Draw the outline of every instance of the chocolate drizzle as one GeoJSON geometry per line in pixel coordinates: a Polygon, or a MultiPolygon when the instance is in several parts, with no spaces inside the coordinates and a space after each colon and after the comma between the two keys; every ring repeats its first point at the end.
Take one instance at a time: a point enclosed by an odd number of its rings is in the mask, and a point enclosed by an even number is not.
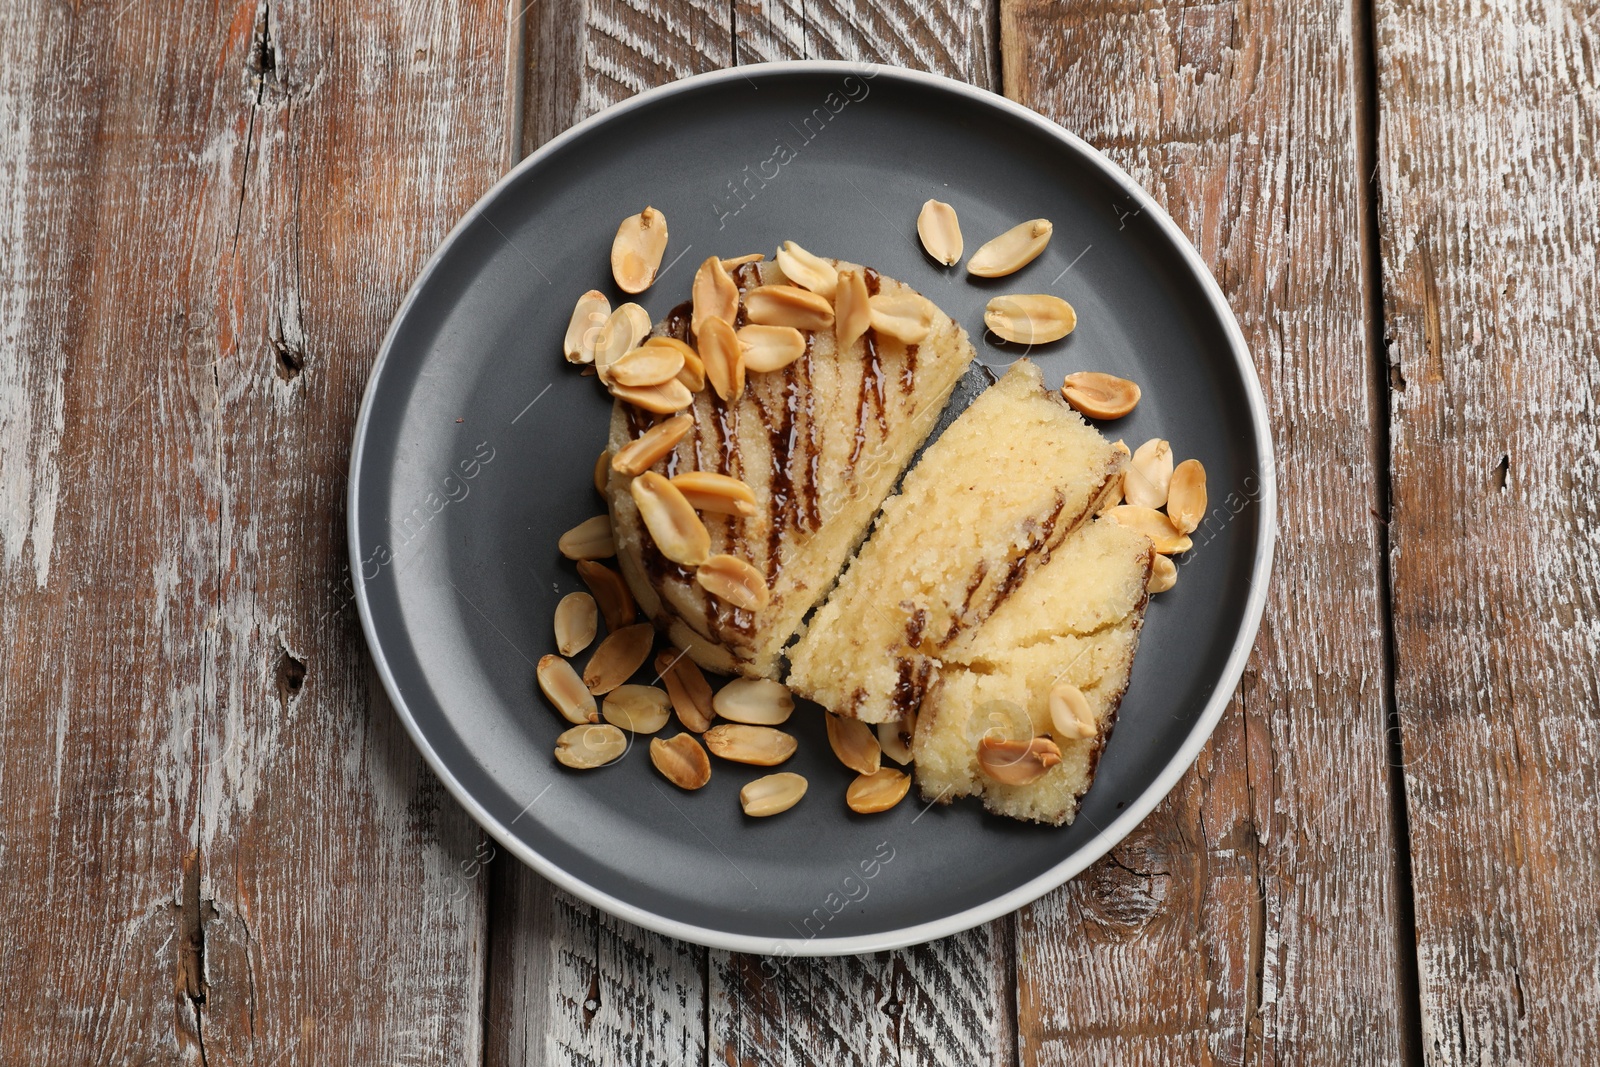
{"type": "Polygon", "coordinates": [[[806,511],[807,526],[813,531],[818,530],[821,524],[818,470],[821,451],[816,439],[816,425],[813,413],[814,387],[812,374],[813,334],[807,331],[805,352],[801,360],[796,364],[803,379],[804,414],[806,438],[807,474],[806,491],[803,495],[806,511]]]}
{"type": "Polygon", "coordinates": [[[1025,523],[1029,538],[1026,548],[1010,562],[1005,575],[997,584],[991,595],[988,609],[990,613],[1013,592],[1016,586],[1035,564],[1041,566],[1048,561],[1050,554],[1050,540],[1064,503],[1058,493],[1056,509],[1040,523],[1030,519],[1025,523]]]}
{"type": "Polygon", "coordinates": [[[897,660],[898,678],[895,686],[889,695],[889,703],[899,714],[895,717],[903,719],[907,713],[915,709],[920,705],[926,689],[932,663],[926,658],[918,656],[915,660],[902,657],[897,660]]]}
{"type": "Polygon", "coordinates": [[[744,263],[733,270],[731,276],[740,292],[741,298],[738,303],[735,320],[733,325],[736,330],[749,323],[745,303],[742,297],[749,289],[762,284],[758,263],[744,263]]]}
{"type": "MultiPolygon", "coordinates": [[[[710,417],[717,434],[720,454],[716,459],[716,472],[738,477],[740,465],[740,455],[738,437],[738,415],[737,408],[726,403],[711,390],[706,393],[710,403],[710,417]]],[[[701,469],[708,469],[702,465],[701,469]]]]}
{"type": "Polygon", "coordinates": [[[949,627],[946,633],[938,642],[938,647],[947,647],[961,631],[962,619],[971,613],[973,599],[988,573],[989,565],[987,560],[980,560],[970,576],[965,589],[961,609],[951,614],[949,627]]]}
{"type": "Polygon", "coordinates": [[[980,561],[969,578],[961,609],[952,614],[948,630],[937,645],[938,649],[948,647],[967,624],[978,624],[989,618],[1033,569],[1048,562],[1053,551],[1074,527],[1070,524],[1062,526],[1060,522],[1065,505],[1065,496],[1058,490],[1055,496],[1055,507],[1041,519],[1028,518],[1023,524],[1027,537],[1025,547],[1006,562],[1005,571],[978,600],[978,594],[990,572],[989,561],[980,561]]]}
{"type": "Polygon", "coordinates": [[[874,296],[879,294],[881,283],[881,275],[874,269],[866,266],[863,270],[863,280],[869,296],[874,296]]]}
{"type": "Polygon", "coordinates": [[[907,647],[917,648],[919,644],[928,620],[928,614],[926,609],[919,606],[908,618],[905,629],[907,647]]]}
{"type": "Polygon", "coordinates": [[[798,510],[793,468],[797,429],[795,421],[798,404],[798,391],[794,375],[786,370],[775,410],[765,411],[769,434],[770,456],[770,498],[768,512],[768,541],[766,567],[769,586],[776,581],[779,570],[779,554],[784,533],[796,524],[798,510]]]}
{"type": "Polygon", "coordinates": [[[667,580],[672,580],[694,585],[694,577],[692,573],[680,565],[666,558],[661,552],[651,537],[645,537],[641,539],[641,559],[645,569],[651,578],[653,584],[658,585],[667,580]]]}
{"type": "Polygon", "coordinates": [[[635,438],[646,428],[644,421],[646,413],[630,404],[623,404],[622,407],[629,436],[635,438]]]}
{"type": "Polygon", "coordinates": [[[691,432],[693,456],[693,470],[706,470],[704,451],[705,433],[703,423],[697,419],[691,432]]]}
{"type": "Polygon", "coordinates": [[[759,266],[762,261],[742,263],[734,269],[731,275],[738,289],[745,290],[761,283],[759,266]]]}
{"type": "Polygon", "coordinates": [[[691,328],[692,320],[692,301],[684,301],[669,311],[661,326],[661,334],[693,345],[691,328]]]}
{"type": "Polygon", "coordinates": [[[918,344],[907,344],[905,348],[904,362],[900,378],[900,384],[902,393],[909,395],[914,388],[918,349],[918,344]]]}
{"type": "Polygon", "coordinates": [[[859,396],[858,421],[850,462],[853,467],[863,451],[866,439],[866,426],[870,410],[874,410],[881,437],[887,437],[888,431],[885,404],[885,394],[882,363],[875,331],[869,328],[863,336],[865,353],[863,362],[859,396]]]}

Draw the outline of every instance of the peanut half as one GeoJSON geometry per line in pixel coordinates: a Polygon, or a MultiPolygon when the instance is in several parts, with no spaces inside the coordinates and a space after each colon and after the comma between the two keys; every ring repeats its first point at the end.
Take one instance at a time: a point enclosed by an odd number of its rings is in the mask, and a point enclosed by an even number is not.
{"type": "Polygon", "coordinates": [[[688,387],[674,377],[673,379],[652,386],[629,386],[614,382],[610,383],[610,391],[613,396],[649,412],[668,415],[681,411],[692,404],[693,396],[688,387]]]}
{"type": "Polygon", "coordinates": [[[682,733],[667,739],[655,738],[650,742],[650,755],[652,763],[661,774],[678,787],[690,791],[702,788],[710,781],[711,773],[710,761],[704,749],[693,734],[682,733]]]}
{"type": "Polygon", "coordinates": [[[877,736],[871,726],[861,721],[827,713],[825,721],[829,742],[835,754],[844,765],[860,774],[873,774],[879,769],[881,751],[877,736]]]}
{"type": "Polygon", "coordinates": [[[592,364],[594,360],[595,344],[600,333],[611,313],[609,302],[605,295],[596,290],[590,290],[581,295],[575,304],[564,339],[563,351],[567,362],[577,364],[592,364]]]}
{"type": "Polygon", "coordinates": [[[1170,590],[1176,584],[1177,572],[1176,565],[1168,556],[1158,554],[1153,557],[1151,571],[1147,584],[1147,592],[1151,594],[1161,593],[1170,590]]]}
{"type": "Polygon", "coordinates": [[[713,708],[718,715],[733,722],[753,725],[776,726],[786,722],[794,710],[794,701],[789,689],[780,683],[767,679],[752,679],[740,678],[729,682],[717,693],[713,701],[713,708]]]}
{"type": "Polygon", "coordinates": [[[1050,343],[1065,337],[1076,328],[1076,312],[1067,301],[1049,294],[1019,294],[994,297],[987,304],[984,319],[987,328],[1005,341],[1029,345],[1050,343]]]}
{"type": "Polygon", "coordinates": [[[628,217],[620,224],[613,242],[610,259],[614,280],[624,292],[633,294],[645,291],[655,281],[668,241],[666,216],[648,205],[642,212],[628,217]]]}
{"type": "Polygon", "coordinates": [[[745,815],[753,817],[765,817],[778,814],[791,808],[803,798],[807,789],[808,782],[803,776],[790,772],[781,772],[755,779],[740,790],[740,802],[745,815]]]}
{"type": "Polygon", "coordinates": [[[672,478],[672,482],[697,511],[750,517],[754,517],[758,511],[754,492],[748,484],[733,476],[707,471],[690,471],[672,478]]]}
{"type": "Polygon", "coordinates": [[[706,321],[699,337],[699,351],[707,380],[720,398],[725,401],[737,400],[743,395],[745,384],[745,371],[742,348],[733,327],[720,319],[713,318],[706,321]]]}
{"type": "Polygon", "coordinates": [[[669,719],[671,708],[669,696],[663,689],[647,685],[625,684],[619,686],[605,696],[601,711],[605,721],[631,733],[653,734],[662,729],[669,719]]]}
{"type": "Polygon", "coordinates": [[[877,724],[876,731],[882,754],[893,760],[902,766],[909,764],[913,757],[912,745],[916,730],[917,716],[913,710],[900,720],[893,720],[877,724]]]}
{"type": "Polygon", "coordinates": [[[666,347],[678,352],[684,360],[683,366],[676,376],[678,381],[692,392],[699,392],[705,387],[706,381],[704,365],[698,353],[685,342],[671,337],[660,336],[647,338],[641,347],[666,347]]]}
{"type": "Polygon", "coordinates": [[[615,761],[627,751],[628,739],[617,727],[607,724],[575,726],[558,736],[555,752],[557,761],[572,769],[594,769],[615,761]]]}
{"type": "Polygon", "coordinates": [[[680,414],[656,424],[618,451],[611,462],[612,469],[625,476],[636,476],[643,473],[672,451],[693,425],[693,417],[687,414],[680,414]]]}
{"type": "Polygon", "coordinates": [[[609,515],[602,514],[591,517],[563,534],[558,540],[558,549],[564,557],[573,560],[592,560],[610,557],[616,554],[614,536],[609,515]]]}
{"type": "Polygon", "coordinates": [[[1141,445],[1133,454],[1122,480],[1124,500],[1129,504],[1155,509],[1163,507],[1167,503],[1168,489],[1173,471],[1173,455],[1169,442],[1155,437],[1141,445]]]}
{"type": "Polygon", "coordinates": [[[786,326],[805,331],[815,331],[830,328],[834,322],[833,307],[827,298],[794,285],[763,285],[748,291],[745,297],[745,310],[749,322],[763,325],[786,326]]]}
{"type": "Polygon", "coordinates": [[[554,629],[558,650],[562,656],[570,657],[581,651],[593,642],[597,632],[598,610],[594,599],[589,593],[575,592],[567,595],[558,603],[554,617],[554,629]]]}
{"type": "Polygon", "coordinates": [[[918,216],[917,227],[920,240],[927,254],[940,263],[947,266],[956,264],[961,258],[964,246],[957,215],[952,205],[930,198],[924,203],[918,216]]]}
{"type": "Polygon", "coordinates": [[[1174,555],[1189,551],[1193,547],[1191,538],[1177,530],[1166,515],[1154,509],[1125,504],[1109,509],[1106,513],[1106,517],[1124,526],[1143,534],[1151,540],[1156,552],[1162,555],[1174,555]]]}
{"type": "Polygon", "coordinates": [[[593,351],[593,363],[602,382],[609,385],[609,372],[611,364],[629,351],[641,345],[651,328],[649,315],[639,304],[630,302],[618,306],[608,317],[596,336],[593,351]]]}
{"type": "Polygon", "coordinates": [[[837,269],[829,262],[807,251],[792,241],[786,241],[776,254],[775,260],[780,270],[789,281],[830,301],[834,296],[838,278],[837,269]]]}
{"type": "Polygon", "coordinates": [[[858,340],[872,324],[870,298],[862,272],[858,270],[841,271],[835,295],[835,319],[838,351],[842,353],[858,340]]]}
{"type": "Polygon", "coordinates": [[[906,796],[911,782],[910,776],[903,772],[889,768],[883,768],[873,773],[861,775],[853,781],[846,791],[846,803],[851,810],[861,814],[878,813],[892,808],[906,796]]]}
{"type": "Polygon", "coordinates": [[[1197,459],[1188,459],[1179,464],[1172,474],[1167,501],[1167,514],[1174,528],[1183,535],[1193,532],[1204,517],[1207,505],[1206,473],[1202,464],[1197,459]]]}
{"type": "Polygon", "coordinates": [[[1092,418],[1109,420],[1124,417],[1134,409],[1141,396],[1141,389],[1134,382],[1101,372],[1084,371],[1068,375],[1062,387],[1063,398],[1076,410],[1092,418]]]}
{"type": "Polygon", "coordinates": [[[1057,740],[1082,740],[1094,737],[1098,732],[1098,726],[1087,698],[1078,687],[1069,683],[1058,683],[1049,691],[1048,702],[1054,735],[1057,740]]]}
{"type": "Polygon", "coordinates": [[[640,387],[656,386],[675,379],[684,366],[684,358],[681,352],[669,346],[657,345],[642,345],[625,353],[609,366],[610,380],[613,385],[640,387]]]}
{"type": "Polygon", "coordinates": [[[747,325],[736,331],[746,369],[755,372],[772,372],[787,366],[804,355],[807,346],[806,337],[796,328],[785,326],[747,325]]]}
{"type": "Polygon", "coordinates": [[[706,591],[737,608],[747,611],[758,611],[769,603],[770,593],[761,572],[748,562],[726,553],[708,557],[696,571],[696,581],[706,591]]]}
{"type": "Polygon", "coordinates": [[[739,290],[721,260],[711,256],[701,264],[696,273],[691,290],[692,299],[691,329],[697,338],[702,334],[704,323],[711,318],[717,318],[731,325],[736,321],[739,303],[739,290]]]}
{"type": "Polygon", "coordinates": [[[762,766],[770,766],[781,764],[793,755],[797,747],[796,738],[772,727],[731,723],[714,726],[704,734],[705,743],[712,754],[730,761],[762,766]]]}
{"type": "Polygon", "coordinates": [[[995,782],[1005,785],[1026,785],[1036,781],[1061,760],[1060,748],[1051,740],[1042,736],[1024,740],[1013,740],[986,737],[978,745],[978,763],[983,773],[995,782]]]}
{"type": "Polygon", "coordinates": [[[1020,224],[984,244],[968,260],[968,272],[981,277],[1000,277],[1013,273],[1034,260],[1046,249],[1053,231],[1052,223],[1045,219],[1034,219],[1020,224]]]}
{"type": "Polygon", "coordinates": [[[612,459],[612,452],[607,448],[601,452],[594,466],[593,477],[594,486],[597,492],[604,496],[608,477],[608,473],[612,459]]]}
{"type": "Polygon", "coordinates": [[[924,298],[908,290],[893,293],[882,293],[868,298],[871,328],[879,334],[889,336],[907,344],[915,344],[924,341],[932,328],[933,306],[924,298]]]}
{"type": "Polygon", "coordinates": [[[536,666],[536,677],[542,693],[553,704],[564,719],[575,724],[595,723],[599,721],[595,700],[571,665],[558,655],[544,655],[536,666]]]}
{"type": "Polygon", "coordinates": [[[710,540],[708,531],[682,492],[662,475],[654,471],[646,471],[634,479],[628,487],[647,529],[658,548],[666,558],[682,565],[694,567],[706,562],[709,556],[710,540]]]}
{"type": "Polygon", "coordinates": [[[608,631],[613,633],[633,623],[637,617],[637,608],[631,593],[624,580],[618,572],[598,562],[583,560],[576,564],[579,576],[589,587],[595,598],[608,631]]]}
{"type": "Polygon", "coordinates": [[[685,654],[670,647],[656,656],[655,667],[659,678],[665,687],[683,729],[703,734],[712,724],[714,713],[712,688],[697,664],[685,654]]]}
{"type": "Polygon", "coordinates": [[[622,628],[609,634],[596,649],[585,668],[582,679],[591,694],[598,696],[613,691],[635,673],[648,657],[653,643],[654,631],[650,623],[639,623],[622,628]]]}

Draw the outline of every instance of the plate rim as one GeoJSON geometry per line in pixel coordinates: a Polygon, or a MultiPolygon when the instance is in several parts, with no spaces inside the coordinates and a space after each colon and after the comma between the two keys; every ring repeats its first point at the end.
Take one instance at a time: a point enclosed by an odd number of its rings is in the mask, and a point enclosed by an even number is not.
{"type": "Polygon", "coordinates": [[[1119,166],[1078,136],[1030,108],[985,89],[945,76],[888,65],[844,60],[790,60],[741,65],[694,75],[643,91],[578,122],[531,153],[486,190],[433,251],[394,314],[368,376],[353,434],[346,499],[346,548],[352,565],[359,561],[361,472],[377,386],[402,324],[448,252],[476,217],[524,174],[590,130],[638,108],[694,88],[763,74],[852,73],[864,78],[882,77],[965,96],[1004,112],[1064,146],[1121,188],[1178,248],[1221,324],[1244,384],[1253,435],[1262,446],[1255,458],[1260,482],[1258,540],[1244,617],[1216,686],[1185,741],[1147,787],[1117,817],[1069,857],[1026,882],[979,904],[936,920],[870,934],[808,938],[740,934],[680,921],[622,900],[562,869],[508,831],[451,772],[421,729],[403,697],[380,645],[360,565],[350,566],[354,598],[368,652],[392,706],[430,768],[473,819],[514,856],[559,887],[614,916],[654,932],[712,948],[771,956],[839,956],[903,948],[960,933],[1022,908],[1075,877],[1117,845],[1155,809],[1194,762],[1234,696],[1255,644],[1265,607],[1277,533],[1276,453],[1261,384],[1240,326],[1220,287],[1192,243],[1162,207],[1119,166]]]}

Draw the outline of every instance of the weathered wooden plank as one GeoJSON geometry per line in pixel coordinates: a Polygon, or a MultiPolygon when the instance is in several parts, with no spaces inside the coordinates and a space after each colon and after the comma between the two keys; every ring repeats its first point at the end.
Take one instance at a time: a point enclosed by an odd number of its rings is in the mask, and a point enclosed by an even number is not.
{"type": "Polygon", "coordinates": [[[1600,1057],[1600,871],[1594,840],[1600,836],[1600,712],[1596,518],[1600,511],[1600,343],[1595,340],[1600,294],[1595,278],[1600,207],[1594,147],[1600,130],[1600,8],[1593,3],[1545,5],[1517,1],[1381,3],[1377,7],[1384,304],[1391,365],[1393,513],[1390,526],[1396,677],[1412,855],[1423,1038],[1429,1063],[1583,1063],[1600,1057]]]}
{"type": "Polygon", "coordinates": [[[516,0],[527,4],[525,46],[524,155],[579,121],[642,90],[694,74],[729,66],[733,60],[730,9],[725,0],[671,0],[665,3],[645,3],[636,0],[516,0]]]}
{"type": "Polygon", "coordinates": [[[1012,923],[1004,919],[969,932],[908,949],[865,956],[816,959],[712,952],[709,985],[713,1060],[732,1065],[889,1064],[1008,1065],[1014,1062],[1012,998],[1012,923]]]}
{"type": "MultiPolygon", "coordinates": [[[[674,1063],[698,1057],[737,1063],[900,1062],[1011,1062],[1010,923],[998,923],[939,944],[863,960],[775,960],[717,952],[706,954],[606,918],[551,890],[529,871],[510,869],[497,873],[492,909],[489,1050],[491,1063],[522,1063],[538,1049],[550,1062],[583,1062],[628,1056],[674,1063]],[[595,982],[637,991],[629,1004],[588,996],[595,982]],[[683,1028],[694,1017],[707,1029],[692,1046],[683,1028]],[[602,964],[607,942],[627,947],[602,964]]],[[[562,2],[529,12],[525,145],[529,150],[576,120],[645,86],[730,63],[728,22],[715,23],[714,8],[678,3],[657,6],[647,15],[617,6],[562,2]],[[635,42],[638,54],[622,54],[615,41],[635,42]]],[[[925,25],[906,7],[828,6],[810,22],[796,4],[737,2],[731,10],[739,61],[802,57],[861,58],[940,70],[991,85],[994,24],[990,6],[941,5],[925,25]]]]}
{"type": "Polygon", "coordinates": [[[819,3],[802,3],[798,0],[735,0],[735,21],[739,62],[791,59],[841,59],[882,63],[945,74],[999,91],[997,3],[925,2],[921,0],[884,0],[872,3],[831,0],[819,3]]]}
{"type": "Polygon", "coordinates": [[[468,1062],[480,1055],[483,883],[471,865],[479,835],[430,775],[369,677],[343,571],[343,478],[353,417],[384,327],[424,256],[496,172],[500,125],[478,102],[497,97],[503,14],[497,4],[343,5],[335,12],[249,1],[230,4],[29,6],[0,13],[0,202],[6,205],[0,393],[5,470],[0,723],[0,849],[15,878],[0,904],[6,947],[0,991],[0,1060],[7,1062],[468,1062]]]}
{"type": "Polygon", "coordinates": [[[496,868],[492,900],[491,961],[486,1032],[486,1063],[493,1067],[533,1064],[597,1064],[620,1063],[698,1064],[705,1061],[704,949],[654,934],[615,919],[566,894],[508,857],[496,868]]]}
{"type": "MultiPolygon", "coordinates": [[[[202,643],[217,568],[206,516],[217,495],[204,470],[208,391],[184,361],[170,359],[174,339],[187,332],[169,248],[140,239],[141,178],[169,208],[203,194],[199,168],[174,166],[162,176],[163,158],[200,143],[158,149],[150,135],[174,103],[133,89],[138,74],[82,42],[107,26],[109,14],[29,4],[0,11],[0,371],[0,806],[0,848],[6,873],[0,908],[5,947],[0,959],[0,1061],[23,1063],[101,1060],[113,1049],[164,1062],[198,1059],[193,1007],[182,986],[182,868],[194,815],[193,728],[209,676],[202,643]],[[130,341],[158,346],[163,359],[126,359],[130,341]],[[127,140],[96,139],[101,127],[128,130],[127,140]],[[176,565],[185,550],[205,561],[192,571],[176,565]]],[[[208,25],[180,15],[160,27],[140,25],[108,40],[184,74],[208,25]]]]}
{"type": "MultiPolygon", "coordinates": [[[[732,1064],[1012,1063],[1013,1053],[1012,923],[1006,920],[911,950],[847,959],[785,959],[716,952],[708,954],[712,1058],[732,1064]]],[[[891,3],[828,2],[795,8],[780,3],[737,13],[741,57],[791,58],[797,45],[800,57],[881,62],[937,72],[996,89],[994,5],[948,2],[891,3]]]]}
{"type": "MultiPolygon", "coordinates": [[[[556,889],[508,856],[495,867],[489,921],[490,957],[486,1019],[486,1061],[489,1065],[620,1063],[694,1064],[705,1060],[705,950],[618,921],[556,889]]],[[[535,0],[527,9],[517,62],[523,63],[522,150],[525,155],[580,120],[643,89],[731,63],[730,8],[707,0],[678,0],[664,4],[593,3],[586,0],[535,0]]]]}
{"type": "Polygon", "coordinates": [[[371,676],[343,581],[343,496],[351,426],[380,337],[425,257],[500,170],[502,127],[498,107],[505,34],[503,4],[482,2],[263,6],[249,55],[234,57],[259,74],[242,154],[235,155],[237,253],[223,259],[215,369],[223,491],[217,668],[228,724],[215,743],[245,738],[240,762],[255,773],[237,788],[223,775],[208,806],[239,809],[217,827],[208,857],[219,915],[239,911],[249,971],[234,991],[280,1010],[250,1014],[250,1028],[227,1031],[239,1060],[298,1041],[299,1056],[310,1063],[352,1052],[379,1062],[470,1062],[481,1056],[485,847],[481,834],[425,768],[371,676]],[[289,834],[312,791],[318,797],[318,834],[289,834]]]}
{"type": "Polygon", "coordinates": [[[1373,513],[1375,478],[1359,240],[1362,207],[1351,55],[1352,10],[1346,3],[1229,3],[1192,7],[1004,0],[1001,49],[1007,95],[1037,108],[1109,153],[1167,208],[1213,268],[1236,311],[1264,382],[1280,461],[1280,543],[1266,621],[1242,689],[1205,753],[1169,799],[1112,856],[1020,916],[1018,945],[1021,1061],[1030,1064],[1219,1062],[1386,1063],[1399,1056],[1397,957],[1387,756],[1379,533],[1373,513]]]}

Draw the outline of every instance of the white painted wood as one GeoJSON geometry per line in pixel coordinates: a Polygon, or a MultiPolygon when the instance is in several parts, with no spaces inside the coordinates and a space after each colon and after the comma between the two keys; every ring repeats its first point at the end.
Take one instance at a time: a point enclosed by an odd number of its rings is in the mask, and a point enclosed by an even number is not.
{"type": "MultiPolygon", "coordinates": [[[[1019,916],[1019,1043],[1024,1064],[1389,1063],[1402,1056],[1403,930],[1394,892],[1395,851],[1388,763],[1381,548],[1367,344],[1360,237],[1363,205],[1349,5],[1281,3],[1135,7],[1114,3],[1060,5],[1014,0],[1001,5],[1006,91],[1105,151],[1163,204],[1200,251],[1230,300],[1262,378],[1279,458],[1279,540],[1265,620],[1240,692],[1193,769],[1164,804],[1103,862],[1019,916]]],[[[1073,269],[1096,270],[1092,251],[1073,269]]]]}
{"type": "Polygon", "coordinates": [[[481,1055],[484,883],[471,865],[481,835],[430,774],[376,689],[344,587],[342,501],[351,427],[379,337],[425,255],[497,174],[499,72],[481,63],[505,41],[499,6],[248,3],[21,5],[0,10],[0,593],[0,855],[9,875],[0,905],[6,948],[0,992],[0,1063],[474,1063],[481,1055]]]}
{"type": "Polygon", "coordinates": [[[1376,4],[1381,124],[1382,264],[1392,378],[1392,557],[1396,676],[1410,822],[1424,1052],[1432,1065],[1590,1063],[1600,1051],[1600,854],[1592,845],[1600,833],[1600,610],[1596,521],[1600,516],[1600,343],[1596,343],[1600,214],[1595,148],[1600,119],[1600,9],[1592,3],[1383,3],[1376,4]]]}

